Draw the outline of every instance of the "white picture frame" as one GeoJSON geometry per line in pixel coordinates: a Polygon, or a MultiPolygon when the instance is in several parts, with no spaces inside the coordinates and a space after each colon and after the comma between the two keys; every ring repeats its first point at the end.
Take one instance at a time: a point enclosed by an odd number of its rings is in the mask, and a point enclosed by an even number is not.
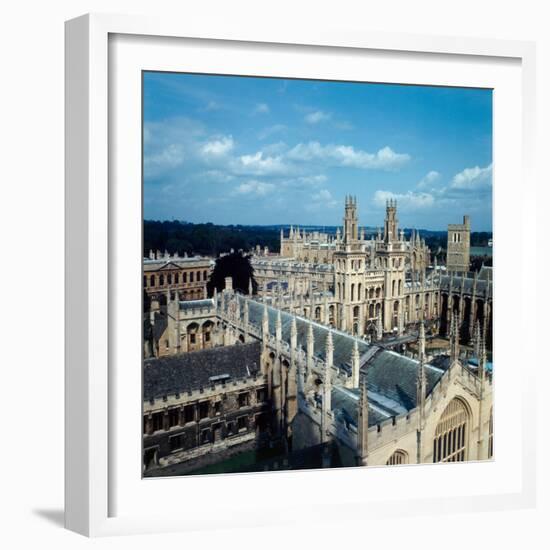
{"type": "MultiPolygon", "coordinates": [[[[388,76],[391,82],[409,82],[408,61],[438,63],[442,72],[414,76],[416,83],[453,84],[453,70],[466,71],[459,63],[478,65],[479,81],[491,86],[492,73],[485,67],[495,67],[494,74],[504,74],[494,90],[505,98],[507,71],[515,91],[517,118],[503,137],[496,161],[496,186],[503,190],[495,195],[495,209],[504,213],[513,206],[523,212],[518,235],[508,235],[504,217],[495,216],[495,232],[503,237],[503,244],[495,244],[503,279],[496,279],[494,291],[505,293],[508,251],[529,259],[531,272],[536,272],[534,243],[527,237],[535,231],[536,220],[527,214],[527,199],[508,195],[510,178],[521,179],[524,198],[536,194],[533,177],[535,66],[535,48],[533,43],[483,39],[406,35],[321,29],[217,28],[163,18],[108,15],[87,15],[66,22],[66,528],[89,536],[208,529],[211,524],[198,514],[180,512],[190,502],[207,501],[215,491],[234,491],[242,484],[244,493],[258,485],[268,491],[281,490],[270,499],[254,501],[246,517],[238,517],[240,502],[217,520],[216,526],[254,525],[297,521],[297,503],[283,500],[291,489],[312,497],[300,511],[300,521],[324,522],[344,517],[358,521],[365,516],[407,515],[412,505],[417,513],[432,514],[464,510],[511,509],[535,505],[535,470],[528,462],[535,453],[535,431],[529,420],[535,401],[534,370],[523,369],[520,381],[514,381],[522,413],[518,419],[495,424],[495,445],[511,452],[492,464],[456,465],[461,470],[418,465],[413,468],[304,472],[187,478],[179,513],[170,515],[160,506],[157,514],[138,514],[139,502],[163,502],[176,482],[180,493],[184,480],[142,480],[143,491],[135,488],[140,481],[137,469],[132,480],[121,479],[121,447],[135,449],[139,429],[122,445],[126,426],[134,414],[138,427],[142,419],[132,404],[140,402],[140,393],[135,393],[135,373],[126,396],[119,392],[127,374],[119,361],[128,348],[114,343],[134,340],[137,332],[117,333],[122,303],[139,287],[141,276],[125,290],[120,284],[120,269],[132,274],[141,261],[133,242],[125,251],[121,246],[140,222],[133,207],[122,213],[121,206],[128,197],[133,205],[142,192],[133,185],[142,168],[126,161],[135,158],[136,149],[119,142],[115,153],[108,148],[122,126],[112,108],[121,85],[118,71],[130,70],[129,87],[141,62],[156,70],[163,55],[163,71],[171,66],[169,50],[177,48],[180,40],[233,51],[226,62],[241,75],[254,70],[254,47],[273,52],[273,61],[304,55],[380,55],[404,77],[388,76]],[[466,483],[447,497],[428,492],[425,498],[415,492],[415,477],[425,483],[428,475],[436,486],[466,477],[479,480],[475,492],[466,483]],[[134,59],[148,50],[145,40],[158,39],[160,50],[145,61],[134,59]],[[112,186],[121,169],[133,173],[130,185],[112,186]],[[345,485],[370,488],[366,491],[341,492],[345,485]],[[510,163],[508,173],[499,172],[499,157],[510,163]],[[518,158],[506,158],[514,146],[518,158]],[[238,50],[248,47],[246,59],[238,50]],[[382,498],[385,485],[388,489],[388,499],[382,498]]],[[[513,377],[506,378],[506,365],[521,357],[534,362],[534,351],[522,348],[510,353],[500,353],[507,336],[495,326],[495,354],[503,366],[495,397],[513,395],[513,377]]],[[[522,269],[516,275],[516,283],[525,288],[519,324],[525,327],[534,310],[535,288],[529,283],[529,271],[522,269]]],[[[130,111],[141,90],[133,90],[138,94],[128,101],[126,117],[137,116],[130,124],[140,132],[139,110],[130,111]]],[[[207,56],[194,53],[193,67],[209,72],[207,56]]],[[[495,140],[499,140],[506,118],[495,119],[495,140]]],[[[297,64],[286,76],[305,76],[303,65],[297,64]]],[[[321,71],[315,63],[309,71],[321,71]]],[[[134,144],[140,135],[128,140],[134,144]]]]}

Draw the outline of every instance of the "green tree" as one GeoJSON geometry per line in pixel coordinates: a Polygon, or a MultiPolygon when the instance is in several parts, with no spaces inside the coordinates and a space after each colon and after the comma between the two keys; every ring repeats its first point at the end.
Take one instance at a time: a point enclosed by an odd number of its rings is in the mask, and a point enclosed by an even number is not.
{"type": "Polygon", "coordinates": [[[254,270],[250,262],[250,256],[244,255],[238,252],[235,252],[218,258],[207,286],[208,295],[213,296],[214,288],[221,292],[225,287],[225,281],[226,277],[232,277],[233,283],[233,288],[244,294],[248,294],[249,284],[251,279],[254,293],[256,293],[258,286],[254,278],[254,270]]]}

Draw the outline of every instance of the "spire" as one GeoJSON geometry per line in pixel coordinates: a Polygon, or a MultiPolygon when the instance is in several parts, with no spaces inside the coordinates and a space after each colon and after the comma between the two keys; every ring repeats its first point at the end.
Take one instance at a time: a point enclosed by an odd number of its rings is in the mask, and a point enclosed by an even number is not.
{"type": "Polygon", "coordinates": [[[244,298],[243,311],[243,322],[245,327],[247,327],[249,323],[249,307],[248,300],[244,298]]]}
{"type": "Polygon", "coordinates": [[[481,338],[480,354],[478,358],[478,375],[481,380],[484,380],[485,376],[486,360],[486,353],[485,338],[481,338]]]}
{"type": "Polygon", "coordinates": [[[329,439],[329,420],[332,408],[331,403],[332,382],[331,378],[332,374],[333,356],[334,348],[332,338],[332,332],[328,331],[326,342],[326,354],[324,366],[323,381],[322,411],[321,420],[321,439],[322,443],[327,443],[329,439]]]}
{"type": "Polygon", "coordinates": [[[253,291],[252,276],[249,279],[248,289],[248,293],[251,297],[253,295],[253,291]]]}
{"type": "Polygon", "coordinates": [[[325,347],[325,364],[329,367],[327,368],[332,368],[333,364],[333,358],[334,348],[332,334],[332,330],[329,330],[327,335],[325,347]]]}
{"type": "Polygon", "coordinates": [[[383,335],[382,316],[381,310],[377,316],[376,325],[376,338],[377,340],[381,340],[383,335]]]}
{"type": "Polygon", "coordinates": [[[308,323],[307,342],[307,353],[308,357],[313,357],[314,351],[314,335],[312,325],[311,323],[308,323]]]}
{"type": "Polygon", "coordinates": [[[420,322],[419,333],[418,343],[419,351],[419,357],[421,361],[425,361],[425,331],[424,322],[420,322]]]}
{"type": "Polygon", "coordinates": [[[358,466],[367,466],[368,446],[368,396],[366,374],[361,385],[360,383],[360,393],[358,407],[357,434],[357,442],[358,466]]]}
{"type": "Polygon", "coordinates": [[[417,372],[417,398],[416,402],[418,410],[418,431],[422,430],[424,427],[424,421],[426,390],[425,352],[425,337],[424,324],[421,322],[419,332],[419,338],[418,342],[419,348],[419,364],[417,372]]]}
{"type": "Polygon", "coordinates": [[[264,304],[263,314],[262,321],[262,333],[263,339],[267,341],[269,337],[269,318],[268,313],[267,304],[264,304]]]}
{"type": "Polygon", "coordinates": [[[293,316],[291,321],[290,342],[291,350],[295,350],[297,346],[297,329],[296,320],[295,316],[293,316]]]}
{"type": "Polygon", "coordinates": [[[477,320],[475,325],[474,334],[474,354],[478,360],[479,362],[481,350],[481,333],[479,320],[477,320]]]}
{"type": "Polygon", "coordinates": [[[452,317],[450,335],[450,354],[452,362],[458,361],[460,353],[459,338],[459,332],[460,334],[459,326],[459,322],[458,313],[452,313],[452,317]]]}
{"type": "Polygon", "coordinates": [[[351,357],[352,379],[352,387],[355,388],[359,386],[360,362],[360,357],[359,353],[357,340],[355,338],[351,357]]]}

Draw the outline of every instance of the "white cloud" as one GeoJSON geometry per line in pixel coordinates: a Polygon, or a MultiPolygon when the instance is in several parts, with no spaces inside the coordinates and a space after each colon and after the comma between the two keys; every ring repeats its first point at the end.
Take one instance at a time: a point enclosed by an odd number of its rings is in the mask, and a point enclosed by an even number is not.
{"type": "Polygon", "coordinates": [[[421,192],[418,193],[410,191],[403,193],[394,193],[389,191],[377,190],[374,195],[374,203],[380,207],[385,206],[387,200],[392,199],[397,201],[399,207],[403,208],[403,210],[415,210],[432,207],[435,203],[434,196],[429,193],[421,192]]]}
{"type": "Polygon", "coordinates": [[[438,171],[433,170],[429,172],[418,182],[417,187],[421,189],[429,188],[438,181],[440,181],[441,175],[438,171]]]}
{"type": "Polygon", "coordinates": [[[328,189],[321,189],[312,195],[310,200],[304,204],[304,208],[309,211],[315,211],[328,208],[333,208],[339,205],[339,201],[335,200],[331,193],[328,189]]]}
{"type": "Polygon", "coordinates": [[[281,124],[276,124],[265,128],[259,132],[258,137],[261,140],[267,139],[269,137],[274,134],[279,133],[283,131],[287,128],[285,125],[281,124]]]}
{"type": "Polygon", "coordinates": [[[227,172],[223,172],[219,170],[209,170],[202,173],[201,177],[212,182],[217,183],[226,183],[235,179],[235,177],[227,172]]]}
{"type": "Polygon", "coordinates": [[[250,180],[242,183],[233,190],[233,194],[240,195],[244,195],[260,197],[264,196],[270,193],[275,189],[275,185],[255,180],[250,180]]]}
{"type": "Polygon", "coordinates": [[[270,111],[268,104],[264,103],[257,103],[253,111],[254,114],[268,114],[270,111]]]}
{"type": "Polygon", "coordinates": [[[233,165],[234,170],[238,173],[245,173],[256,175],[266,175],[281,174],[285,173],[288,169],[281,156],[270,156],[264,155],[263,151],[258,151],[257,153],[250,155],[241,155],[233,165]]]}
{"type": "Polygon", "coordinates": [[[454,189],[467,190],[476,190],[491,187],[492,183],[492,163],[484,168],[477,166],[471,168],[467,168],[453,177],[450,188],[454,189]]]}
{"type": "Polygon", "coordinates": [[[297,182],[305,184],[310,185],[316,185],[324,183],[328,180],[327,176],[323,174],[317,174],[319,175],[304,176],[297,178],[297,182]]]}
{"type": "Polygon", "coordinates": [[[184,160],[184,153],[183,146],[178,144],[170,144],[157,152],[144,157],[144,170],[151,175],[169,169],[174,168],[182,164],[184,160]]]}
{"type": "Polygon", "coordinates": [[[279,155],[288,149],[288,147],[286,143],[282,141],[278,141],[280,142],[273,143],[266,145],[262,148],[262,153],[267,156],[279,155]]]}
{"type": "Polygon", "coordinates": [[[202,146],[201,151],[204,155],[210,155],[219,156],[224,155],[230,152],[234,147],[234,142],[232,136],[223,136],[221,137],[210,141],[206,143],[202,146]]]}
{"type": "Polygon", "coordinates": [[[322,145],[318,142],[299,143],[288,153],[288,157],[294,160],[301,161],[311,161],[317,159],[334,165],[354,167],[364,169],[394,169],[401,166],[410,160],[410,155],[401,153],[397,153],[387,146],[381,149],[376,153],[369,153],[365,151],[355,149],[353,146],[341,145],[322,145]]]}
{"type": "Polygon", "coordinates": [[[309,124],[317,124],[321,122],[323,122],[330,119],[331,115],[320,110],[309,113],[304,118],[304,120],[309,124]]]}

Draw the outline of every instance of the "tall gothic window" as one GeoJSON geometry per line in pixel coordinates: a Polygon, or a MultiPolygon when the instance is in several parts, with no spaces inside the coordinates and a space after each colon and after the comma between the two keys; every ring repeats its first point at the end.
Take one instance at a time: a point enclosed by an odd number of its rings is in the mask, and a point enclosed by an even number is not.
{"type": "Polygon", "coordinates": [[[442,414],[436,429],[435,436],[433,443],[433,462],[450,462],[463,461],[467,460],[467,440],[468,426],[469,422],[467,409],[461,400],[454,398],[447,406],[442,414]]]}
{"type": "Polygon", "coordinates": [[[396,450],[389,458],[386,463],[388,465],[394,465],[407,464],[408,462],[408,456],[406,452],[402,450],[396,450]]]}

